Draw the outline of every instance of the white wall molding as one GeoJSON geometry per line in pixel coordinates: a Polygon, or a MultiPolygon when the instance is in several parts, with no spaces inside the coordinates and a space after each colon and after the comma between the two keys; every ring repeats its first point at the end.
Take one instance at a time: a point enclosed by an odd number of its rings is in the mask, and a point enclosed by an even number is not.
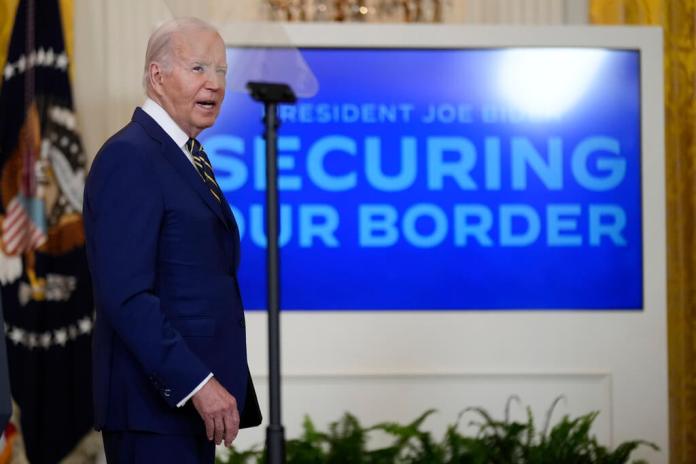
{"type": "MultiPolygon", "coordinates": [[[[423,428],[432,432],[436,439],[441,438],[447,426],[456,421],[458,414],[466,408],[482,407],[497,418],[503,418],[505,405],[510,397],[515,396],[520,399],[510,404],[511,419],[526,422],[526,406],[531,407],[538,428],[543,427],[549,407],[555,398],[563,396],[552,416],[552,423],[557,423],[565,414],[575,417],[595,411],[601,411],[592,429],[600,442],[610,446],[614,445],[613,424],[612,376],[610,372],[596,370],[512,371],[423,371],[416,372],[361,372],[283,373],[283,416],[288,438],[300,435],[303,417],[307,415],[320,427],[324,428],[331,422],[337,420],[347,411],[357,416],[364,426],[384,421],[408,422],[429,409],[436,409],[437,413],[427,420],[423,428]]],[[[239,445],[242,449],[262,441],[264,430],[250,430],[240,433],[239,445]]],[[[267,378],[264,374],[254,376],[263,412],[267,410],[268,399],[267,378]]],[[[478,416],[470,412],[460,424],[461,430],[473,435],[476,430],[467,424],[478,416]]]]}

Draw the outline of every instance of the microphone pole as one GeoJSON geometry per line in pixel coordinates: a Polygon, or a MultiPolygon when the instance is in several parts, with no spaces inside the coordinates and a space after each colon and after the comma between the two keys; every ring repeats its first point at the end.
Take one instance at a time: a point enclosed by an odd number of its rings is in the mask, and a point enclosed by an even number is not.
{"type": "Polygon", "coordinates": [[[277,176],[277,130],[280,125],[277,115],[277,105],[282,104],[292,104],[296,102],[296,96],[287,84],[260,82],[248,82],[247,87],[252,98],[264,104],[264,120],[266,148],[266,228],[267,250],[267,290],[269,353],[269,375],[270,421],[266,435],[266,462],[270,464],[285,464],[285,445],[284,428],[281,421],[281,386],[280,363],[280,317],[279,234],[279,214],[277,176]]]}

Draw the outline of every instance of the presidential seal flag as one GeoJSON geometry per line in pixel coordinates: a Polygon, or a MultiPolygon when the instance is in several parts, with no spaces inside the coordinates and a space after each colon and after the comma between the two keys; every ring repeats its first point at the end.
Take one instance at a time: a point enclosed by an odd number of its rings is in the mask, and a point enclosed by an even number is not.
{"type": "Polygon", "coordinates": [[[29,460],[33,463],[55,463],[68,454],[92,426],[90,347],[93,311],[93,302],[84,246],[84,237],[81,213],[86,164],[86,158],[76,128],[68,71],[68,64],[58,0],[18,0],[6,62],[2,64],[2,79],[0,89],[0,277],[12,395],[20,410],[21,430],[29,460]]]}

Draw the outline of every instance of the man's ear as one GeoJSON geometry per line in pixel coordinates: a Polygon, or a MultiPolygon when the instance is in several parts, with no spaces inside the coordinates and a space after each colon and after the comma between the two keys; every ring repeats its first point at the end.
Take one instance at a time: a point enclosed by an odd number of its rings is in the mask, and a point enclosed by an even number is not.
{"type": "Polygon", "coordinates": [[[163,70],[161,65],[156,62],[151,62],[148,69],[148,73],[150,84],[152,89],[159,93],[163,82],[163,70]]]}

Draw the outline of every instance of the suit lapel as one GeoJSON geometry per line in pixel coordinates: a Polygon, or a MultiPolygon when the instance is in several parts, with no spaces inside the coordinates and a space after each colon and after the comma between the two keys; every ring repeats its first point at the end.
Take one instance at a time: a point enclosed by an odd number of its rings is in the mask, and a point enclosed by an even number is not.
{"type": "Polygon", "coordinates": [[[228,215],[229,213],[223,210],[229,210],[229,206],[219,204],[209,190],[209,188],[202,180],[194,167],[181,151],[181,148],[177,146],[174,142],[152,118],[139,108],[136,108],[132,120],[144,127],[147,132],[161,143],[163,156],[167,159],[186,182],[199,196],[203,201],[216,215],[223,223],[228,230],[232,229],[228,215]]]}

